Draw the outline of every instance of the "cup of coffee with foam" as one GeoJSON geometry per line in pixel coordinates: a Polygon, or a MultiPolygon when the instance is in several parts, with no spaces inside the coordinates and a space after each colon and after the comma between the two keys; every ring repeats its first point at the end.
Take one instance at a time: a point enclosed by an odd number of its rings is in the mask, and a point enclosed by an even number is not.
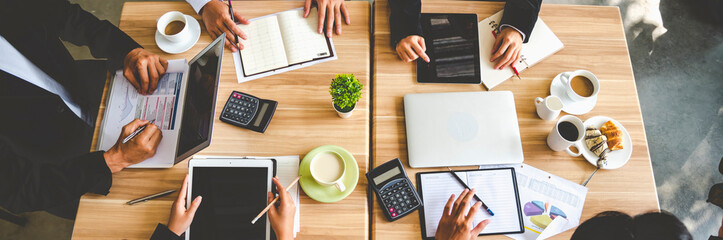
{"type": "Polygon", "coordinates": [[[183,13],[176,11],[170,11],[161,16],[157,21],[157,31],[165,38],[170,41],[175,43],[184,41],[190,38],[190,32],[187,26],[186,17],[183,13]]]}
{"type": "Polygon", "coordinates": [[[554,151],[565,151],[570,155],[576,157],[581,155],[581,151],[579,148],[577,153],[570,150],[570,147],[584,138],[585,128],[581,119],[571,115],[565,115],[559,119],[547,137],[547,145],[554,151]]]}
{"type": "Polygon", "coordinates": [[[565,72],[560,75],[560,79],[562,83],[566,88],[566,92],[569,98],[574,101],[580,101],[589,99],[595,97],[599,93],[600,89],[599,81],[597,77],[592,73],[586,70],[578,70],[571,72],[565,72]]]}
{"type": "Polygon", "coordinates": [[[340,154],[334,151],[325,151],[319,153],[313,157],[310,163],[310,170],[312,178],[321,185],[326,186],[335,186],[339,191],[344,192],[346,188],[342,180],[345,175],[346,164],[340,154]]]}

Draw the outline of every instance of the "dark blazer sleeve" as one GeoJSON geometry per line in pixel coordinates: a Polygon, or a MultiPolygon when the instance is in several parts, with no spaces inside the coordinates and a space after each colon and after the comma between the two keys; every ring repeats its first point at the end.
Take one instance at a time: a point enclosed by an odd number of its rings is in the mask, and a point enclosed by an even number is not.
{"type": "Polygon", "coordinates": [[[182,237],[177,235],[173,232],[165,225],[159,223],[150,239],[151,240],[182,240],[182,237]]]}
{"type": "Polygon", "coordinates": [[[102,152],[89,153],[57,163],[41,163],[18,156],[7,142],[0,139],[0,206],[12,212],[16,213],[46,209],[77,199],[87,192],[102,194],[107,194],[112,182],[111,172],[105,162],[102,152]]]}
{"type": "Polygon", "coordinates": [[[106,20],[100,20],[90,13],[84,10],[78,4],[72,4],[66,0],[43,0],[39,2],[35,1],[35,4],[46,5],[48,9],[52,9],[48,13],[49,21],[56,24],[55,28],[58,32],[61,39],[77,45],[87,45],[95,58],[105,58],[109,59],[109,70],[115,70],[121,68],[125,57],[130,51],[141,46],[130,37],[118,28],[106,20]]]}
{"type": "Polygon", "coordinates": [[[536,23],[541,6],[542,0],[507,0],[504,9],[504,13],[500,23],[501,26],[506,24],[514,27],[525,34],[524,44],[528,42],[531,36],[531,33],[536,23]]]}
{"type": "Polygon", "coordinates": [[[396,47],[397,43],[407,36],[414,35],[422,36],[422,32],[420,23],[421,11],[421,0],[389,0],[391,11],[389,18],[391,37],[391,44],[393,48],[396,47]]]}

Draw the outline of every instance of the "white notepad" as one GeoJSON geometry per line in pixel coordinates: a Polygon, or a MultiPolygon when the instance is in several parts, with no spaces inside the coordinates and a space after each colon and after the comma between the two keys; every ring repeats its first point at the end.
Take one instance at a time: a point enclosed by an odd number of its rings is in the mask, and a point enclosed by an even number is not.
{"type": "MultiPolygon", "coordinates": [[[[513,70],[508,67],[498,70],[494,68],[495,62],[490,62],[489,59],[492,55],[492,51],[495,39],[493,33],[498,27],[503,15],[504,9],[478,23],[479,37],[480,63],[482,82],[488,90],[490,90],[506,80],[514,76],[513,70]]],[[[522,45],[521,54],[521,60],[514,65],[520,73],[546,58],[561,50],[565,46],[557,37],[544,22],[541,18],[538,18],[531,34],[528,42],[522,45]]]]}
{"type": "MultiPolygon", "coordinates": [[[[492,216],[484,210],[479,211],[474,220],[475,225],[486,219],[492,220],[479,235],[491,235],[496,234],[519,233],[523,232],[522,217],[519,202],[519,196],[513,167],[495,169],[456,171],[457,175],[470,187],[476,189],[478,195],[496,215],[492,216]]],[[[424,238],[430,238],[434,237],[446,203],[451,195],[459,196],[464,188],[448,171],[440,172],[417,173],[417,183],[424,206],[421,210],[422,220],[422,233],[424,238]]],[[[469,204],[475,204],[475,199],[469,204]]]]}
{"type": "Polygon", "coordinates": [[[317,63],[337,59],[332,40],[317,32],[318,16],[316,11],[312,10],[307,18],[303,18],[303,7],[251,19],[249,25],[237,24],[248,37],[247,41],[240,39],[245,49],[233,54],[237,77],[239,83],[308,66],[317,63]]]}

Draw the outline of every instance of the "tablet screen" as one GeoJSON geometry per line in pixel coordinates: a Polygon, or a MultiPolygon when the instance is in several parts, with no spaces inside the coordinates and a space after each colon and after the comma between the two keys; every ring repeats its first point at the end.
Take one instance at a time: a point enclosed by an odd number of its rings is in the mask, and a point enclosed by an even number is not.
{"type": "Polygon", "coordinates": [[[425,42],[427,55],[430,57],[430,63],[420,60],[417,61],[417,80],[421,83],[471,83],[478,84],[481,82],[478,28],[477,18],[476,14],[447,14],[425,13],[421,15],[420,22],[425,42]]]}
{"type": "Polygon", "coordinates": [[[266,239],[266,217],[262,217],[254,225],[249,222],[266,207],[267,199],[267,191],[269,187],[265,181],[259,181],[259,179],[268,179],[268,169],[264,167],[197,167],[193,167],[192,192],[193,199],[200,195],[204,198],[196,213],[189,232],[191,239],[266,239]]]}

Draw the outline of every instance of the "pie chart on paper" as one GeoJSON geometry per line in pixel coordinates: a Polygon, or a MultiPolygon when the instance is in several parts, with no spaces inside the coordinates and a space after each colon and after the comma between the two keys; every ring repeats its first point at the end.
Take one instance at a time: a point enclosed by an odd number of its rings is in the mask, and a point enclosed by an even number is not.
{"type": "Polygon", "coordinates": [[[530,217],[530,221],[536,226],[540,228],[545,229],[554,219],[558,217],[567,218],[566,214],[562,210],[555,206],[553,206],[548,203],[541,201],[533,201],[535,200],[525,203],[523,210],[524,216],[530,217]]]}

